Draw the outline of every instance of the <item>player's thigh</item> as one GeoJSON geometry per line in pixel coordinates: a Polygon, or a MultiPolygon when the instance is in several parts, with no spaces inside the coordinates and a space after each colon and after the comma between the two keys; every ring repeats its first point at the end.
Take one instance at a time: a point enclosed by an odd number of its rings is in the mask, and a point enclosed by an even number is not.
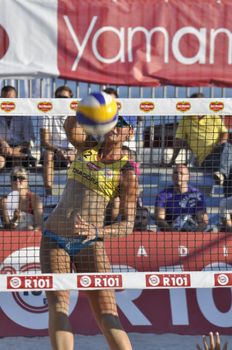
{"type": "Polygon", "coordinates": [[[57,242],[55,242],[49,238],[45,237],[42,236],[40,248],[40,257],[41,271],[44,273],[67,273],[71,272],[71,262],[70,257],[66,251],[58,246],[57,242]]]}
{"type": "MultiPolygon", "coordinates": [[[[78,255],[75,260],[75,267],[78,273],[89,273],[93,272],[104,273],[111,272],[111,268],[109,260],[104,246],[104,242],[97,242],[91,246],[82,250],[78,255]]],[[[91,307],[96,315],[110,314],[117,315],[117,310],[114,290],[108,290],[104,289],[102,290],[86,291],[85,293],[88,298],[91,307]]]]}
{"type": "Polygon", "coordinates": [[[111,270],[109,259],[106,252],[104,245],[104,242],[97,242],[83,249],[78,253],[74,259],[74,263],[76,270],[78,273],[99,272],[110,272],[111,270]]]}
{"type": "MultiPolygon", "coordinates": [[[[43,273],[70,273],[71,269],[71,263],[70,258],[66,251],[58,247],[57,243],[46,237],[42,237],[41,242],[40,253],[40,257],[41,269],[43,273]]],[[[68,314],[69,306],[69,291],[47,291],[46,295],[50,310],[54,310],[55,312],[59,312],[63,313],[68,314]]]]}
{"type": "Polygon", "coordinates": [[[100,317],[104,315],[112,315],[116,316],[118,315],[116,301],[115,295],[115,291],[113,290],[103,289],[101,290],[85,291],[85,293],[87,297],[91,307],[91,308],[96,316],[97,315],[100,317]]]}

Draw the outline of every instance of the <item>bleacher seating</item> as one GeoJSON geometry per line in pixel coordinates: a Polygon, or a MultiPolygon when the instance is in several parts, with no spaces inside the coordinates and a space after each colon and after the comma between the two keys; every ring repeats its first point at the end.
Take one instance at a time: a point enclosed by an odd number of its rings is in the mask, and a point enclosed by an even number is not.
{"type": "MultiPolygon", "coordinates": [[[[152,215],[150,224],[154,226],[154,207],[156,195],[163,189],[172,183],[172,168],[160,168],[156,167],[154,168],[142,168],[140,178],[140,194],[142,199],[143,205],[149,209],[152,215]]],[[[212,177],[210,174],[206,174],[201,170],[191,168],[190,175],[190,184],[195,187],[199,188],[205,195],[205,198],[210,221],[214,224],[218,223],[219,220],[218,209],[220,201],[223,197],[223,192],[222,187],[215,185],[212,177]]],[[[67,170],[55,170],[53,193],[52,197],[50,197],[48,201],[45,196],[42,172],[40,168],[31,170],[30,169],[29,178],[30,189],[41,196],[44,204],[44,217],[46,218],[59,200],[65,185],[67,177],[67,170]]],[[[6,195],[11,191],[9,170],[5,170],[0,173],[0,196],[6,195]]]]}
{"type": "MultiPolygon", "coordinates": [[[[158,193],[166,187],[172,184],[172,168],[160,168],[156,167],[148,170],[148,168],[142,169],[142,173],[140,177],[140,194],[144,205],[147,206],[152,214],[154,213],[154,207],[156,196],[158,193]]],[[[207,174],[202,171],[202,169],[197,169],[191,168],[190,173],[190,185],[199,189],[204,193],[210,223],[215,225],[219,223],[219,217],[218,210],[220,201],[224,196],[222,187],[214,184],[213,178],[211,174],[207,174]]]]}

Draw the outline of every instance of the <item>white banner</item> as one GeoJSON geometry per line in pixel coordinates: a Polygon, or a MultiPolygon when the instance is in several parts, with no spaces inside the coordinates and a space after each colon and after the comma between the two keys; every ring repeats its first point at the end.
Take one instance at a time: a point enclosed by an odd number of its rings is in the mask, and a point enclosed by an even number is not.
{"type": "Polygon", "coordinates": [[[146,86],[170,85],[191,86],[207,86],[212,84],[231,87],[232,81],[231,67],[232,61],[232,7],[231,0],[215,1],[195,0],[193,4],[189,0],[175,1],[154,0],[144,1],[139,0],[129,1],[125,0],[115,1],[103,0],[99,1],[87,0],[0,0],[0,77],[7,78],[43,77],[47,76],[60,77],[67,79],[104,84],[146,86]]]}
{"type": "Polygon", "coordinates": [[[32,1],[24,0],[0,0],[0,30],[1,44],[2,48],[0,52],[0,76],[7,78],[13,77],[14,78],[27,77],[58,76],[57,57],[57,0],[51,0],[47,1],[41,0],[32,1]]]}
{"type": "MultiPolygon", "coordinates": [[[[117,100],[119,114],[133,116],[167,116],[202,115],[232,115],[232,99],[230,98],[211,99],[207,98],[199,99],[195,98],[191,99],[170,98],[154,99],[136,99],[126,98],[117,100]]],[[[0,115],[28,115],[26,116],[47,115],[53,116],[58,115],[75,115],[78,105],[78,99],[27,99],[21,98],[19,99],[0,99],[0,115]]]]}

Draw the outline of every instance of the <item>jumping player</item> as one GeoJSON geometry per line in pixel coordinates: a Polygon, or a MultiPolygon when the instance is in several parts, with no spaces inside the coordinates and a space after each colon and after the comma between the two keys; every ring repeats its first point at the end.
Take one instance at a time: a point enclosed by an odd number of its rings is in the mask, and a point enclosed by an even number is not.
{"type": "MultiPolygon", "coordinates": [[[[123,118],[119,119],[117,125],[106,135],[102,144],[90,141],[82,127],[77,123],[75,117],[68,117],[65,124],[65,128],[69,141],[77,148],[77,156],[68,172],[68,180],[61,199],[57,206],[47,220],[41,243],[41,266],[44,273],[70,273],[72,264],[78,273],[99,272],[110,272],[110,264],[104,246],[104,238],[109,237],[122,237],[131,233],[134,225],[138,188],[138,178],[133,167],[128,160],[128,156],[123,153],[123,143],[133,131],[130,125],[124,122],[123,118]],[[120,196],[120,220],[104,227],[105,210],[109,201],[116,197],[120,196]]],[[[118,315],[114,290],[95,290],[86,292],[94,316],[98,325],[105,337],[111,350],[128,350],[132,349],[128,336],[122,328],[118,315]]],[[[74,350],[74,341],[68,317],[69,301],[69,291],[48,291],[47,296],[49,311],[49,332],[53,350],[74,350]]]]}

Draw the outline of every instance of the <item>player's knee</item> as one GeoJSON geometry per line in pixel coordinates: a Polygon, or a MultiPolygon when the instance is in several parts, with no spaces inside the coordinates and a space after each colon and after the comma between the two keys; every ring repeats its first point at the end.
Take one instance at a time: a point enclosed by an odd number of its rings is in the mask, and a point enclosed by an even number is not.
{"type": "Polygon", "coordinates": [[[100,321],[101,323],[101,327],[106,331],[112,329],[117,329],[121,330],[122,329],[122,325],[121,324],[118,316],[117,315],[109,314],[103,314],[100,321]]]}

